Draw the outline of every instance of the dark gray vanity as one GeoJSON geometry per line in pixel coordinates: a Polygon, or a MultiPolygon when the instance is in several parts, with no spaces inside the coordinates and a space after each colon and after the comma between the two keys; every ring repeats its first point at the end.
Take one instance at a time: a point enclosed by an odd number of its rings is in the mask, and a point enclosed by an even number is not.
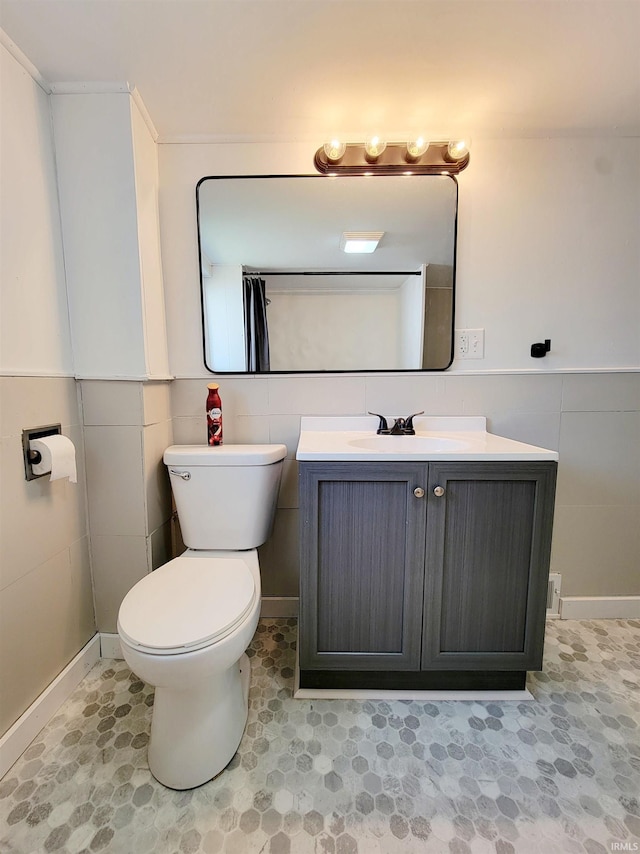
{"type": "MultiPolygon", "coordinates": [[[[365,431],[343,430],[344,445],[327,430],[303,431],[299,448],[301,543],[299,663],[301,688],[501,690],[523,688],[527,670],[541,669],[556,475],[555,453],[478,431],[428,431],[436,419],[424,419],[415,437],[400,437],[403,447],[393,445],[397,437],[367,437],[365,431]],[[318,447],[324,442],[324,450],[313,459],[313,432],[318,447]]],[[[302,419],[313,425],[333,419],[302,419]]],[[[466,419],[448,419],[458,426],[466,419]]]]}

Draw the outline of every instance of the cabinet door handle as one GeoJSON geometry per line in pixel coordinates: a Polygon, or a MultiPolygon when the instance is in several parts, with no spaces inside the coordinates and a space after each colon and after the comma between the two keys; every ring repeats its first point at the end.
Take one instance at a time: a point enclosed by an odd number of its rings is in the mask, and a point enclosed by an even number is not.
{"type": "Polygon", "coordinates": [[[423,498],[425,494],[425,490],[421,487],[416,487],[413,492],[414,496],[417,498],[423,498]]]}
{"type": "Polygon", "coordinates": [[[436,486],[433,491],[434,495],[437,497],[442,497],[445,493],[445,488],[441,486],[436,486]]]}

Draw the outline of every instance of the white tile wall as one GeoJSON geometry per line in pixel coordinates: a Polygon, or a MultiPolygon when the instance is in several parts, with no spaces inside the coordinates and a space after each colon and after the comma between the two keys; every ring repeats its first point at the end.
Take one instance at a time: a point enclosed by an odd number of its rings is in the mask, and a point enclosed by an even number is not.
{"type": "Polygon", "coordinates": [[[149,571],[171,557],[166,525],[171,517],[171,492],[162,458],[165,448],[174,442],[170,390],[168,382],[82,381],[82,394],[85,423],[84,429],[88,476],[88,497],[97,623],[101,631],[115,632],[118,607],[129,589],[149,571]]]}
{"type": "Polygon", "coordinates": [[[640,505],[640,412],[564,412],[562,416],[559,452],[561,464],[559,469],[557,500],[559,504],[580,505],[640,505]]]}
{"type": "Polygon", "coordinates": [[[171,421],[163,421],[144,427],[143,432],[144,460],[143,471],[146,499],[146,516],[145,520],[147,532],[154,531],[167,521],[170,515],[171,499],[171,490],[166,467],[163,462],[164,450],[173,443],[173,434],[171,421]]]}
{"type": "Polygon", "coordinates": [[[143,445],[141,428],[134,426],[85,426],[85,445],[89,510],[92,535],[146,535],[145,505],[143,475],[143,445]]]}
{"type": "Polygon", "coordinates": [[[142,388],[143,408],[143,421],[144,425],[152,424],[171,419],[171,397],[169,383],[165,382],[149,382],[143,384],[142,388]]]}
{"type": "Polygon", "coordinates": [[[90,638],[95,628],[88,546],[84,458],[80,412],[75,379],[60,377],[7,377],[0,378],[1,415],[0,466],[2,477],[0,497],[0,684],[5,688],[0,706],[0,733],[7,729],[90,638]],[[73,485],[67,480],[51,481],[46,477],[26,482],[21,437],[22,430],[60,422],[63,434],[71,438],[76,448],[78,483],[73,485]]]}
{"type": "Polygon", "coordinates": [[[96,609],[96,619],[100,632],[117,632],[117,611],[125,595],[149,570],[147,539],[144,535],[131,536],[119,535],[102,536],[91,533],[91,547],[96,609]]]}
{"type": "Polygon", "coordinates": [[[143,404],[141,386],[139,382],[115,381],[97,381],[83,380],[81,386],[84,426],[135,426],[143,423],[143,404]]]}
{"type": "Polygon", "coordinates": [[[640,411],[640,381],[637,373],[601,373],[565,375],[563,380],[562,399],[562,412],[581,411],[640,411]]]}
{"type": "Polygon", "coordinates": [[[552,571],[563,571],[562,595],[573,596],[640,595],[640,508],[636,505],[621,506],[617,505],[601,506],[600,505],[556,505],[552,551],[552,571]]]}

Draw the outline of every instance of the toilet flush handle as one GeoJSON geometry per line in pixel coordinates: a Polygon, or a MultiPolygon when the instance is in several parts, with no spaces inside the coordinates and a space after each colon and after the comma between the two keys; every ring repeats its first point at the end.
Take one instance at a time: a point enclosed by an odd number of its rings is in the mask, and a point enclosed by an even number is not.
{"type": "Polygon", "coordinates": [[[170,473],[179,477],[186,481],[191,480],[191,473],[188,471],[179,471],[174,469],[170,469],[170,473]]]}

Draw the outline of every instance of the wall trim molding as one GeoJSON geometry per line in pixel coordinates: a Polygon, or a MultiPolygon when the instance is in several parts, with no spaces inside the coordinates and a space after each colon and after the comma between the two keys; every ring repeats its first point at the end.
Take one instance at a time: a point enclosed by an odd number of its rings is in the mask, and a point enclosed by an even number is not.
{"type": "Polygon", "coordinates": [[[75,379],[79,381],[94,381],[121,382],[125,381],[136,382],[166,382],[175,380],[172,375],[166,375],[162,374],[158,375],[151,374],[134,376],[129,375],[127,376],[112,375],[108,376],[97,376],[76,374],[75,379]]]}
{"type": "Polygon", "coordinates": [[[4,30],[0,27],[0,42],[12,56],[32,78],[37,85],[47,94],[51,94],[51,88],[50,84],[44,77],[37,68],[14,42],[10,38],[4,30]]]}
{"type": "Polygon", "coordinates": [[[564,620],[571,619],[583,620],[588,619],[640,619],[640,596],[581,597],[560,597],[560,618],[564,620]]]}
{"type": "Polygon", "coordinates": [[[158,133],[139,91],[135,85],[125,81],[87,81],[79,82],[58,81],[50,84],[50,94],[70,95],[81,94],[128,94],[136,104],[144,121],[147,126],[154,141],[158,141],[158,133]]]}
{"type": "MultiPolygon", "coordinates": [[[[559,368],[550,370],[528,369],[502,369],[464,370],[453,367],[443,371],[388,371],[382,372],[376,371],[364,372],[360,371],[334,372],[278,372],[271,374],[230,373],[223,376],[234,380],[249,379],[254,380],[263,378],[266,382],[269,378],[284,379],[301,377],[310,378],[346,378],[360,377],[364,378],[404,376],[412,375],[421,376],[431,376],[438,379],[446,379],[452,376],[472,377],[477,376],[556,376],[581,374],[585,375],[596,374],[635,374],[640,373],[640,366],[624,366],[622,367],[576,368],[559,368]]],[[[194,373],[184,374],[176,373],[172,378],[178,380],[195,380],[210,379],[219,375],[214,372],[199,374],[194,373]]]]}
{"type": "Polygon", "coordinates": [[[8,369],[0,369],[0,377],[17,378],[64,378],[76,380],[76,375],[72,372],[36,370],[30,371],[19,369],[14,370],[8,369]]]}
{"type": "Polygon", "coordinates": [[[61,672],[18,719],[0,740],[0,778],[5,775],[88,673],[100,658],[100,637],[96,633],[61,672]]]}

